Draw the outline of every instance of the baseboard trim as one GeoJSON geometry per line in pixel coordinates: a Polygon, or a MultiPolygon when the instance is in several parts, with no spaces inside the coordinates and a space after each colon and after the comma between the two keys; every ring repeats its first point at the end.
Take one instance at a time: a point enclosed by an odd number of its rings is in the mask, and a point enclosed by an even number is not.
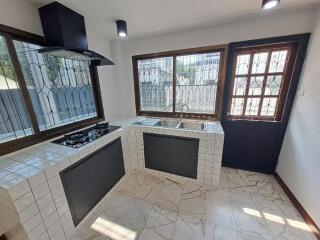
{"type": "Polygon", "coordinates": [[[305,221],[309,226],[312,231],[318,240],[320,240],[320,230],[319,228],[304,208],[291,191],[287,186],[285,183],[277,173],[274,174],[275,178],[284,191],[291,201],[295,207],[301,215],[305,221]]]}

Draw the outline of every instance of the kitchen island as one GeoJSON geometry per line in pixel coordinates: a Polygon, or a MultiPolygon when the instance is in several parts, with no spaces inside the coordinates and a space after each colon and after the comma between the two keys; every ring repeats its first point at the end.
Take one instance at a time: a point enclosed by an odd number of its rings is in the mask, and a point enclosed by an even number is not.
{"type": "MultiPolygon", "coordinates": [[[[219,183],[224,133],[219,122],[206,122],[203,129],[182,128],[177,126],[145,125],[140,123],[146,118],[134,119],[110,122],[122,127],[80,148],[75,149],[53,143],[49,141],[0,157],[0,172],[1,176],[0,189],[0,216],[0,231],[9,235],[13,239],[23,240],[28,239],[34,240],[49,239],[70,239],[76,228],[69,202],[59,174],[65,170],[77,164],[90,155],[94,154],[117,139],[121,139],[123,157],[125,173],[140,169],[147,172],[165,177],[178,182],[190,181],[200,185],[218,185],[219,183]],[[197,150],[196,159],[193,153],[193,168],[188,169],[188,173],[179,170],[176,166],[181,166],[181,158],[179,163],[168,169],[155,169],[155,161],[151,164],[145,161],[145,151],[148,144],[143,143],[150,136],[171,139],[173,150],[177,149],[182,143],[192,140],[194,148],[189,151],[193,152],[197,150]],[[179,139],[178,143],[175,139],[179,139]]],[[[117,188],[117,183],[100,201],[105,200],[113,190],[117,188]]],[[[77,227],[87,220],[89,213],[80,223],[77,227]]],[[[151,152],[148,148],[148,159],[152,159],[151,152]]],[[[91,212],[100,204],[98,202],[91,212]]],[[[167,140],[161,142],[167,143],[167,140]]]]}

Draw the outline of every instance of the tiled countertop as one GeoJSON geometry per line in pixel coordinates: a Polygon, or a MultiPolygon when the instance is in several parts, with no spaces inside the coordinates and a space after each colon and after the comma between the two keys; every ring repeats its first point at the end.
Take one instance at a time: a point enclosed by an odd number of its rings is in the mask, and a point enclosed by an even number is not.
{"type": "MultiPolygon", "coordinates": [[[[0,235],[2,234],[3,228],[7,230],[19,222],[23,224],[27,237],[19,237],[16,239],[52,239],[51,234],[58,236],[59,231],[65,233],[60,236],[56,239],[68,239],[71,235],[74,229],[70,213],[59,176],[59,172],[93,152],[121,136],[122,140],[126,172],[136,168],[145,168],[141,165],[140,152],[130,149],[136,138],[141,138],[141,129],[148,131],[164,131],[164,133],[173,134],[177,133],[189,136],[193,134],[198,135],[208,134],[219,135],[223,138],[224,133],[219,122],[214,122],[208,123],[206,131],[198,131],[182,129],[174,129],[150,126],[150,127],[131,125],[144,118],[130,118],[114,121],[110,121],[110,125],[117,125],[122,127],[82,147],[76,149],[52,143],[53,139],[13,153],[0,157],[0,200],[1,204],[0,209],[1,215],[14,212],[12,219],[6,219],[4,225],[7,224],[8,228],[1,226],[2,223],[0,218],[0,235]],[[55,220],[60,219],[59,226],[51,226],[53,221],[52,216],[55,215],[55,220]],[[54,208],[54,212],[50,206],[50,201],[54,208]],[[29,218],[33,213],[35,214],[30,220],[29,218]]],[[[133,148],[140,146],[133,145],[133,148]]],[[[201,142],[206,144],[206,140],[201,142]]]]}
{"type": "MultiPolygon", "coordinates": [[[[123,127],[99,139],[80,148],[76,149],[52,143],[53,139],[13,153],[0,157],[0,188],[9,190],[10,189],[27,179],[31,179],[32,183],[32,177],[44,170],[50,170],[55,164],[61,169],[65,168],[67,159],[71,164],[79,160],[103,145],[109,142],[108,139],[114,135],[120,133],[125,128],[140,120],[145,119],[142,117],[138,118],[129,118],[110,121],[110,125],[117,125],[123,127]]],[[[220,122],[208,122],[206,131],[199,131],[183,129],[176,129],[160,127],[149,126],[146,128],[165,129],[179,131],[185,131],[189,133],[196,132],[220,134],[224,134],[220,122]]],[[[55,138],[57,139],[62,136],[55,138]]],[[[17,193],[18,198],[19,193],[17,193]]]]}

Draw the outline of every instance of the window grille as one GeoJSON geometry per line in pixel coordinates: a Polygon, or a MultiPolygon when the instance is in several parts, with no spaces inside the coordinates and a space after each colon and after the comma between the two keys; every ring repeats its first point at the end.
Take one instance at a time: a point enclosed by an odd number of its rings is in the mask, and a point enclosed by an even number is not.
{"type": "Polygon", "coordinates": [[[68,124],[97,116],[96,111],[89,66],[90,63],[85,61],[77,61],[59,58],[51,56],[39,54],[37,50],[40,49],[40,46],[19,41],[14,41],[15,47],[27,87],[37,119],[41,131],[68,124]]]}
{"type": "Polygon", "coordinates": [[[279,120],[282,114],[282,108],[284,103],[290,77],[286,76],[287,69],[289,64],[291,47],[290,43],[282,46],[266,46],[262,48],[259,47],[239,50],[236,56],[236,62],[233,75],[233,88],[230,109],[230,116],[234,118],[252,119],[279,120]]]}
{"type": "Polygon", "coordinates": [[[10,56],[9,55],[7,46],[6,41],[4,37],[0,36],[0,143],[24,137],[33,134],[29,115],[26,109],[23,98],[22,98],[20,89],[10,56]]]}

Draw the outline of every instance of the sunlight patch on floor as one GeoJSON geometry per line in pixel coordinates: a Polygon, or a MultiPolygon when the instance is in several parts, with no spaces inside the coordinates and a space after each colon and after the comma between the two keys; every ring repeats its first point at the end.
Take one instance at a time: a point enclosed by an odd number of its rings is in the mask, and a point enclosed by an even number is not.
{"type": "Polygon", "coordinates": [[[137,235],[137,233],[120,225],[105,219],[101,216],[96,219],[96,220],[91,226],[91,228],[110,238],[114,240],[132,240],[136,239],[137,235]]]}
{"type": "Polygon", "coordinates": [[[256,210],[248,208],[242,208],[245,213],[251,215],[258,217],[260,217],[261,219],[262,216],[260,212],[256,210]]]}
{"type": "Polygon", "coordinates": [[[311,233],[311,230],[307,224],[303,222],[290,219],[286,219],[290,226],[301,229],[306,231],[310,231],[311,233]]]}
{"type": "Polygon", "coordinates": [[[265,218],[266,219],[274,222],[279,223],[284,225],[286,223],[284,219],[282,217],[272,214],[266,213],[264,212],[263,214],[265,218]]]}
{"type": "Polygon", "coordinates": [[[309,226],[305,223],[300,221],[294,220],[288,218],[284,218],[280,216],[264,212],[261,215],[261,212],[257,210],[249,208],[242,208],[242,209],[246,214],[261,218],[262,216],[263,215],[266,220],[278,223],[284,225],[287,223],[292,227],[306,231],[312,232],[309,226]]]}

